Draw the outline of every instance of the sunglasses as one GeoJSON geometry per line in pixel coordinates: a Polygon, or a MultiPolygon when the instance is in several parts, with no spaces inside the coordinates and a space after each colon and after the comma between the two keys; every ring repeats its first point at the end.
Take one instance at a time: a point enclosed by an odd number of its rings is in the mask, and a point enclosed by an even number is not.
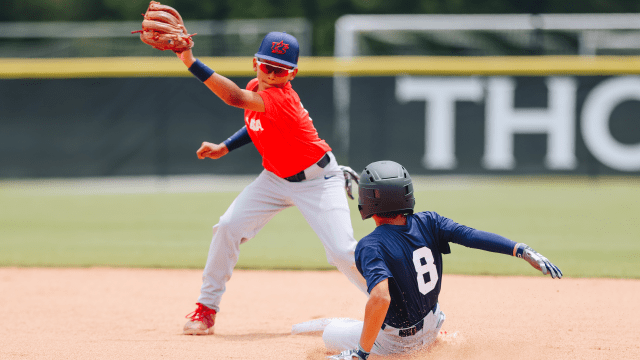
{"type": "Polygon", "coordinates": [[[256,61],[261,71],[266,74],[270,74],[272,71],[276,77],[281,77],[285,76],[293,72],[296,69],[290,69],[275,65],[265,63],[257,59],[256,60],[256,61]]]}

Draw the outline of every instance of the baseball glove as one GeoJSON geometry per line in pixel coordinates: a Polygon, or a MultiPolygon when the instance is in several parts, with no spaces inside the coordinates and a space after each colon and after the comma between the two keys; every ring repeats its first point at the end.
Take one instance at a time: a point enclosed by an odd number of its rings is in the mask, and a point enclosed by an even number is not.
{"type": "Polygon", "coordinates": [[[352,192],[352,180],[356,182],[356,184],[359,184],[360,176],[351,168],[347,166],[338,165],[343,172],[343,174],[345,178],[345,188],[348,196],[353,200],[354,198],[352,192]]]}
{"type": "Polygon", "coordinates": [[[145,14],[143,14],[144,18],[142,22],[142,30],[132,31],[132,33],[140,33],[140,37],[143,42],[159,50],[171,50],[176,53],[180,53],[193,47],[194,43],[191,37],[196,34],[189,34],[178,11],[171,7],[155,1],[151,1],[145,14]]]}

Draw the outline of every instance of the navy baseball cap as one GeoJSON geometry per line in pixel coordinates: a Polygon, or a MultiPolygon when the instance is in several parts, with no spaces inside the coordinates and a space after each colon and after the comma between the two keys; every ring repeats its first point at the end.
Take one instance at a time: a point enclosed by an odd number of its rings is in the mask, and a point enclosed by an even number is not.
{"type": "Polygon", "coordinates": [[[282,32],[270,32],[265,36],[255,57],[276,62],[280,64],[296,68],[299,55],[299,45],[297,39],[292,35],[282,32]]]}

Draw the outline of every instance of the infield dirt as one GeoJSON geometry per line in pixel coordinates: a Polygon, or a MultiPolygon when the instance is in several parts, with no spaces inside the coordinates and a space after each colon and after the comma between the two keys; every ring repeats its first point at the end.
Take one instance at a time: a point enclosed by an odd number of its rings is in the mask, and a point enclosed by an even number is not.
{"type": "MultiPolygon", "coordinates": [[[[185,315],[195,309],[201,281],[201,270],[171,270],[94,268],[84,269],[0,268],[0,359],[236,359],[255,360],[274,359],[319,360],[330,354],[324,349],[321,337],[316,335],[290,335],[291,325],[316,318],[341,317],[363,319],[366,298],[337,271],[235,271],[228,285],[216,322],[216,335],[199,337],[181,335],[185,315]]],[[[444,274],[440,304],[447,317],[443,330],[447,332],[433,346],[396,359],[640,359],[640,280],[565,278],[557,281],[547,277],[476,277],[444,274]]],[[[372,360],[382,358],[371,355],[372,360]]]]}

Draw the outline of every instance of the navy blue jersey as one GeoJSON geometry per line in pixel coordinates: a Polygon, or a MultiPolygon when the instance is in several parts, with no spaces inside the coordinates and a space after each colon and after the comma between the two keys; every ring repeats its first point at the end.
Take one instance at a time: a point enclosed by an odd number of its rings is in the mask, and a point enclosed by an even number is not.
{"type": "Polygon", "coordinates": [[[410,327],[426,316],[437,303],[441,287],[442,269],[442,254],[450,253],[450,241],[465,246],[500,253],[511,254],[516,243],[499,235],[477,230],[457,223],[434,212],[422,212],[407,216],[407,225],[382,225],[359,241],[355,251],[356,266],[366,280],[369,292],[381,281],[388,279],[391,302],[385,320],[385,324],[398,328],[410,327]]]}

